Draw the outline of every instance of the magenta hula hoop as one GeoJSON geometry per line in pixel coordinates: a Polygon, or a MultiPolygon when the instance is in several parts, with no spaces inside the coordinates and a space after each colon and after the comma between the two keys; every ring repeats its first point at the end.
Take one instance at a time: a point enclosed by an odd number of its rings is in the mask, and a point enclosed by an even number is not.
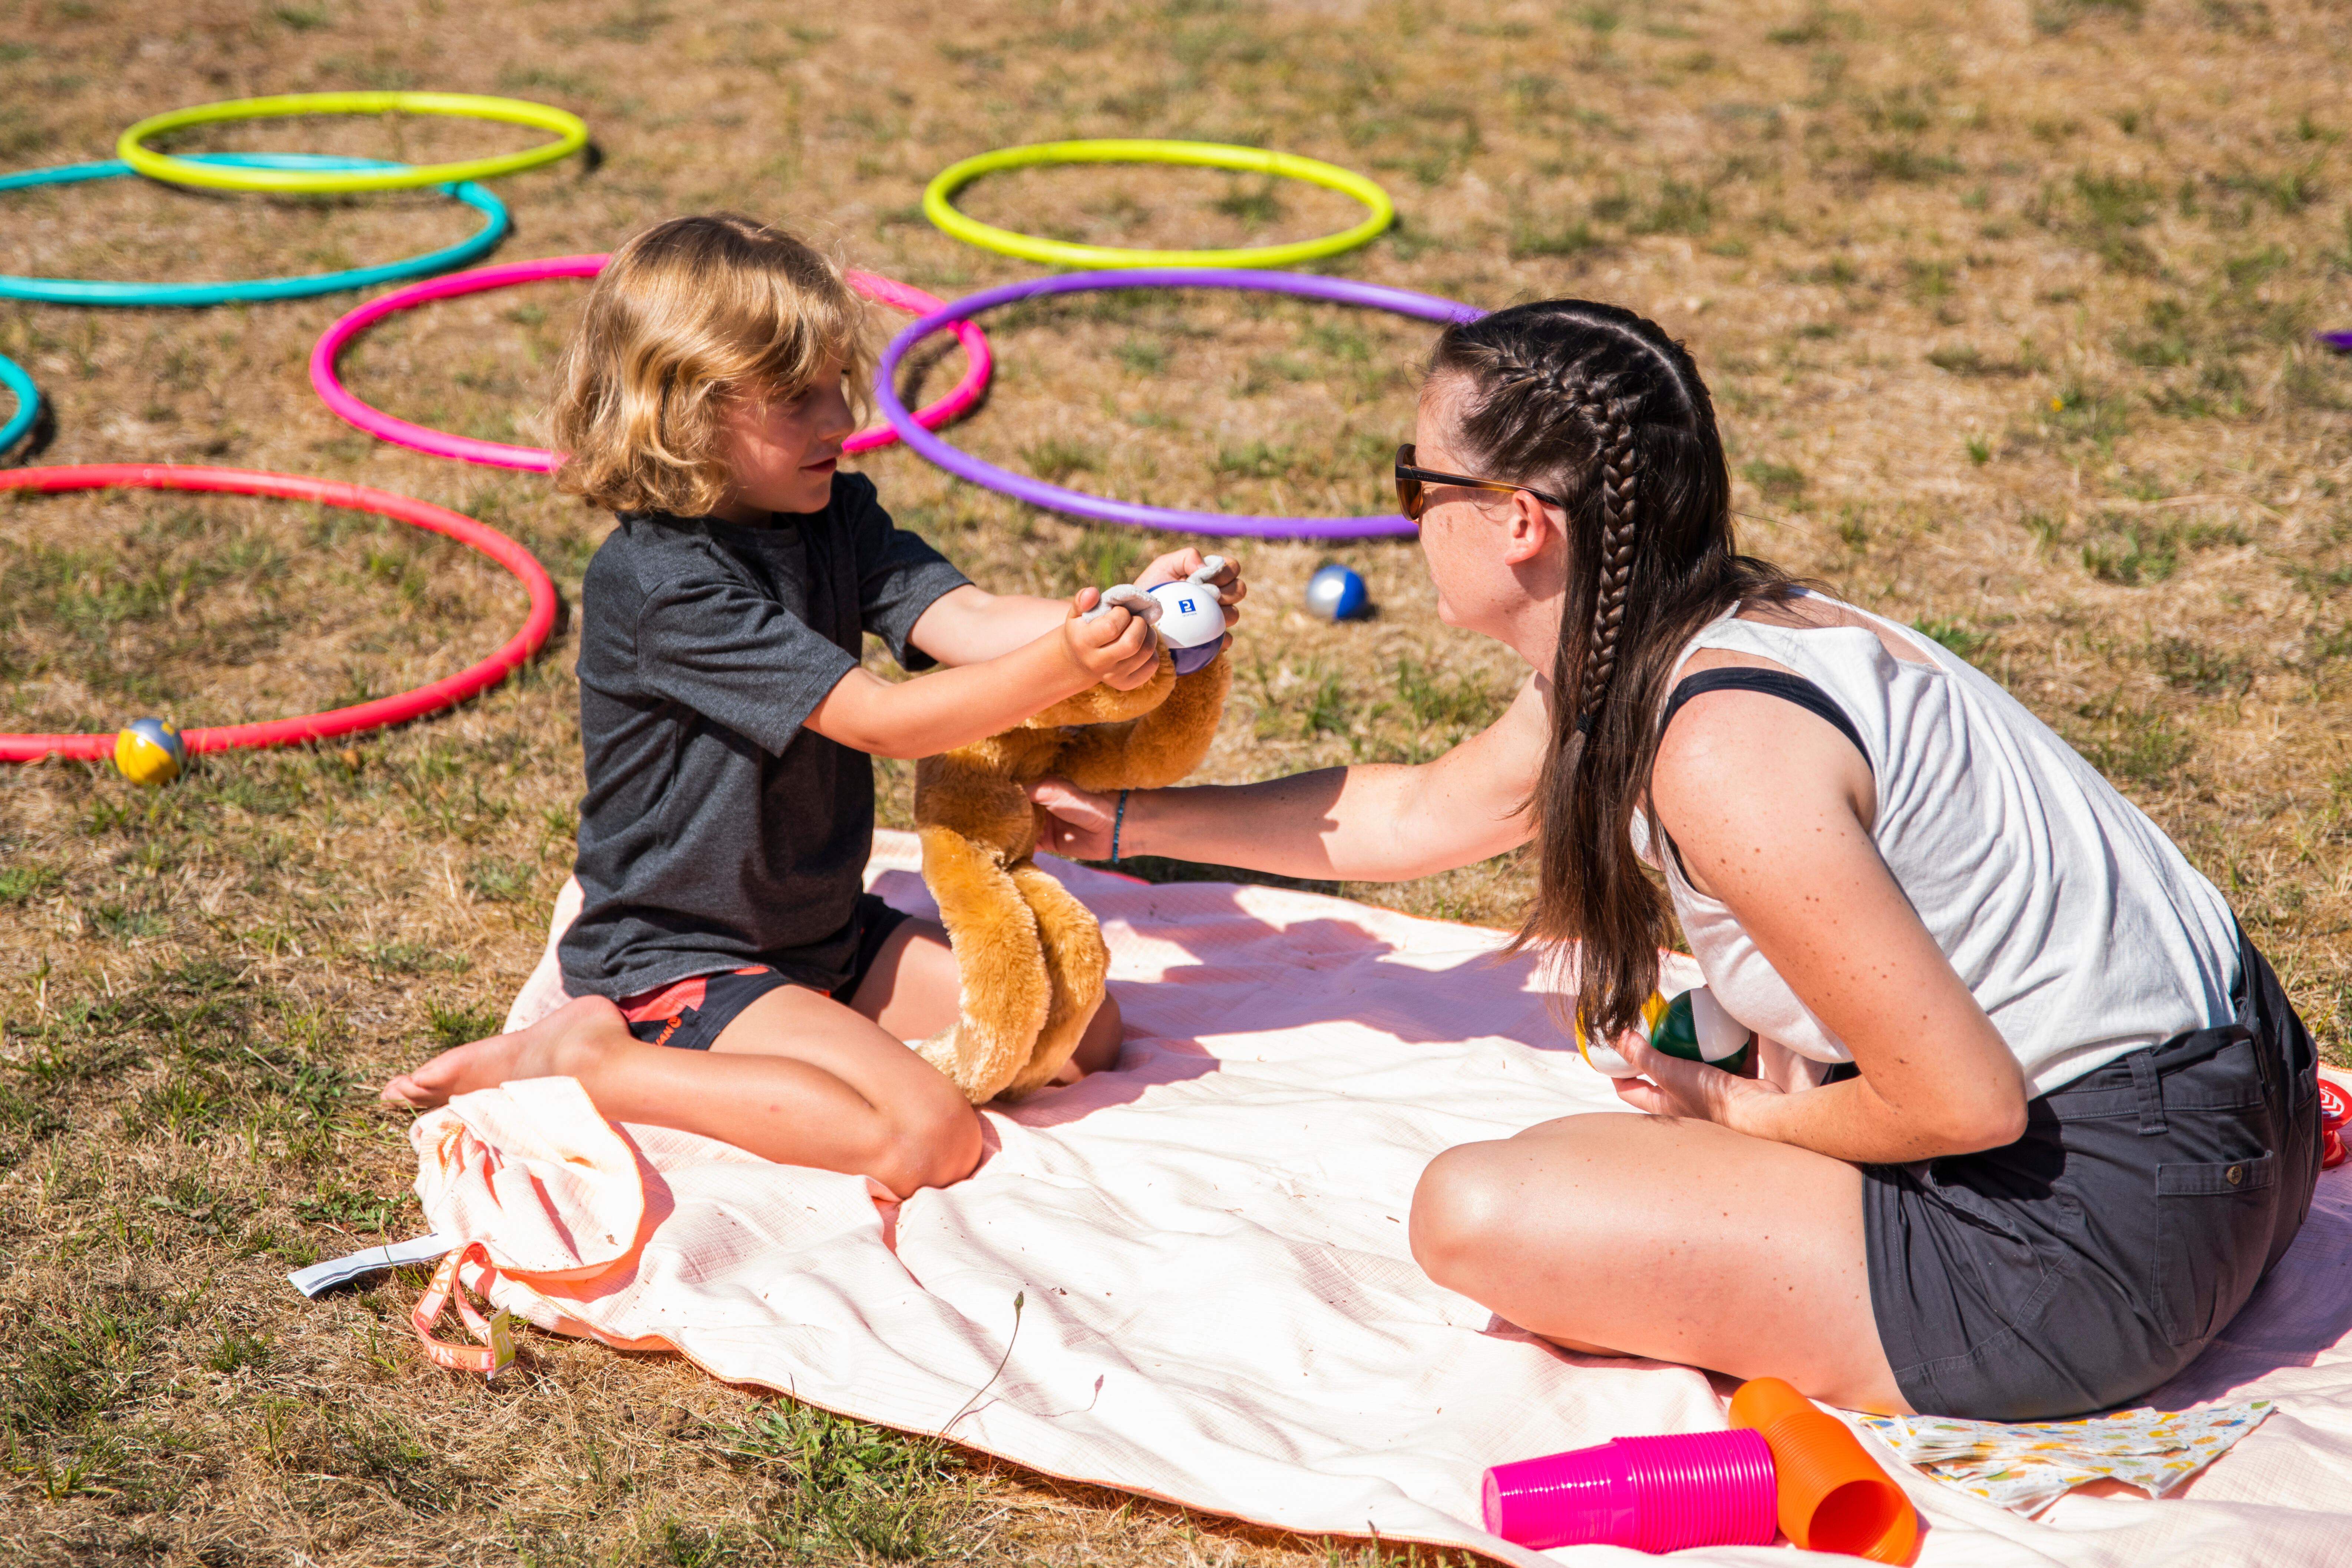
{"type": "MultiPolygon", "coordinates": [[[[531,282],[596,276],[607,259],[604,254],[587,254],[496,265],[452,274],[400,289],[355,309],[334,322],[316,342],[309,363],[311,384],[328,407],[349,425],[380,438],[433,455],[476,464],[551,473],[562,461],[562,454],[547,449],[473,438],[415,424],[373,408],[343,388],[336,370],[341,352],[352,338],[383,317],[429,301],[531,282]]],[[[991,377],[993,363],[986,337],[974,323],[960,322],[956,330],[969,365],[965,375],[947,395],[913,415],[925,429],[936,428],[965,412],[980,398],[991,377]]],[[[919,317],[943,309],[945,302],[910,285],[853,268],[845,277],[864,298],[919,317]]],[[[851,455],[898,440],[895,430],[885,425],[858,433],[843,445],[851,455]]]]}

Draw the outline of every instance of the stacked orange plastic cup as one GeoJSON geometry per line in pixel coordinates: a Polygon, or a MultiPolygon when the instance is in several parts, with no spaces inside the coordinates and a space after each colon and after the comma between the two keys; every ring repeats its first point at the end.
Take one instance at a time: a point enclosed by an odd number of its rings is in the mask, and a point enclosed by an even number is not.
{"type": "Polygon", "coordinates": [[[1743,1384],[1730,1403],[1730,1425],[1758,1430],[1772,1451],[1777,1475],[1779,1520],[1781,1531],[1800,1549],[1843,1553],[1890,1565],[1908,1562],[1917,1543],[1917,1515],[1900,1489],[1869,1456],[1843,1423],[1820,1410],[1783,1379],[1761,1378],[1743,1384]]]}

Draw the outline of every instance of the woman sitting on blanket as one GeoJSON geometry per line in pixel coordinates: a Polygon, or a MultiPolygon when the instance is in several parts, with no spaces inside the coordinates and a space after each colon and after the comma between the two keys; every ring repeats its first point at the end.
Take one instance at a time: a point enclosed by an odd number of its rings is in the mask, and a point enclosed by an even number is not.
{"type": "Polygon", "coordinates": [[[1617,1093],[1646,1115],[1578,1115],[1441,1154],[1423,1177],[1410,1219],[1414,1254],[1434,1279],[1568,1349],[1787,1377],[1813,1395],[1854,1408],[2018,1420],[2082,1414],[2145,1394],[2218,1334],[2294,1235],[2312,1195],[2318,1150],[2314,1043],[2218,891],[2158,829],[2002,689],[1924,636],[1811,591],[1733,547],[1725,459],[1708,394],[1690,356],[1654,324],[1616,307],[1567,300],[1523,305],[1447,329],[1438,341],[1397,489],[1420,534],[1443,618],[1512,647],[1535,673],[1495,725],[1430,764],[1335,769],[1248,786],[1134,792],[1123,805],[1049,781],[1035,789],[1069,855],[1177,854],[1213,842],[1219,861],[1302,878],[1402,880],[1538,844],[1538,890],[1519,940],[1554,954],[1577,1014],[1637,1067],[1617,1093]],[[1634,1030],[1674,917],[1679,919],[1716,999],[1759,1037],[1757,1078],[1652,1052],[1634,1030]]]}

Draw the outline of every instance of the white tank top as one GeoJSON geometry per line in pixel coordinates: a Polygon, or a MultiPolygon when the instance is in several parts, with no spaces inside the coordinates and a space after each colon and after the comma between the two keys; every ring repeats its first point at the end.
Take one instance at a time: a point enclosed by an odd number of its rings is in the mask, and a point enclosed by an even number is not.
{"type": "MultiPolygon", "coordinates": [[[[2020,1061],[2036,1093],[2051,1090],[2121,1055],[2186,1031],[2228,1023],[2239,965],[2237,924],[2221,894],[2142,813],[1997,683],[1913,629],[1855,611],[1917,647],[1932,663],[1898,659],[1865,627],[1788,628],[1725,616],[1700,630],[1682,656],[1710,647],[1765,658],[1813,681],[1843,710],[1859,732],[1874,777],[1877,813],[1871,837],[1907,900],[2020,1061]]],[[[1852,1053],[1794,994],[1722,903],[1695,890],[1672,853],[1662,857],[1673,902],[1714,995],[1735,1019],[1817,1063],[1850,1061],[1852,1053]]],[[[1648,824],[1636,812],[1637,848],[1648,824]]]]}

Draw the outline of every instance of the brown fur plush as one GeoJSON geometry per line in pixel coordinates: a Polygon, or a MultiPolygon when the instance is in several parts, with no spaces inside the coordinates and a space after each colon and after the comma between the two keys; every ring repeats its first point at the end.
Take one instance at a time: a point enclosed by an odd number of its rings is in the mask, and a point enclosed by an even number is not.
{"type": "Polygon", "coordinates": [[[1155,678],[1132,692],[1097,686],[1040,713],[1020,727],[919,763],[913,809],[923,848],[923,875],[938,903],[960,969],[960,1021],[921,1046],[919,1051],[979,1105],[1004,1093],[1017,1098],[1045,1084],[1066,1064],[1102,1001],[1108,957],[1096,917],[1034,862],[1038,816],[1024,790],[1036,780],[1055,773],[1091,792],[1160,787],[1179,781],[1202,760],[1215,732],[1232,680],[1229,652],[1181,679],[1164,648],[1155,678]]]}

